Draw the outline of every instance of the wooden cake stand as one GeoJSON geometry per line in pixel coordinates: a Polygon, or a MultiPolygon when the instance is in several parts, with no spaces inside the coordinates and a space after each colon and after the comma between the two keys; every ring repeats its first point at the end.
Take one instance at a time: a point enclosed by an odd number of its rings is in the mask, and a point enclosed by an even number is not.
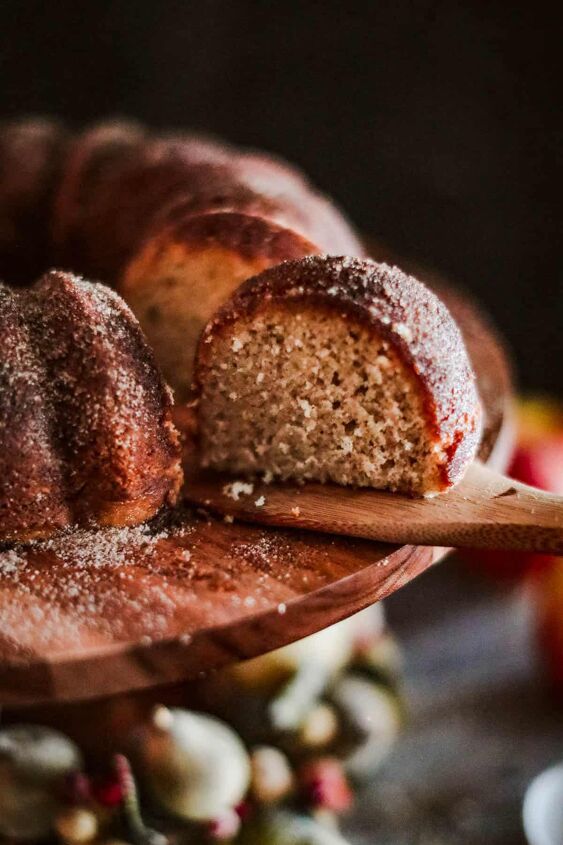
{"type": "MultiPolygon", "coordinates": [[[[312,633],[354,613],[397,590],[442,557],[448,550],[433,547],[397,546],[230,523],[184,507],[138,528],[80,531],[46,542],[0,549],[0,703],[10,707],[88,699],[199,677],[219,666],[263,653],[312,633]]],[[[463,298],[447,289],[439,291],[461,325],[476,372],[487,417],[480,457],[499,469],[504,469],[510,447],[510,378],[503,350],[486,320],[463,298]]]]}

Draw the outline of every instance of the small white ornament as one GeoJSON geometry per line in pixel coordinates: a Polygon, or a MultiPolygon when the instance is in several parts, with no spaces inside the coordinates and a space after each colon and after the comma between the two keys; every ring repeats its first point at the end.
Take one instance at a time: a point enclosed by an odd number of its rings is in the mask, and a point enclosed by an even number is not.
{"type": "Polygon", "coordinates": [[[176,816],[189,820],[205,821],[215,819],[241,802],[247,791],[250,780],[250,763],[248,754],[242,742],[230,727],[213,717],[181,709],[158,707],[153,713],[151,722],[139,733],[134,753],[145,783],[153,798],[163,809],[176,816]]]}

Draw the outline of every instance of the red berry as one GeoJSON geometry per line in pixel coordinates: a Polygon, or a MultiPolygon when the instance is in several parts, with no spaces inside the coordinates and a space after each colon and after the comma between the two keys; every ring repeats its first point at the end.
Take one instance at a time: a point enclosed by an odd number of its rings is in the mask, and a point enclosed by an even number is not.
{"type": "Polygon", "coordinates": [[[100,805],[109,808],[113,808],[119,806],[123,800],[123,790],[121,784],[113,780],[95,784],[92,791],[95,799],[100,805]]]}
{"type": "Polygon", "coordinates": [[[211,839],[217,841],[229,840],[236,836],[240,829],[241,823],[240,817],[235,810],[227,810],[224,814],[210,822],[207,829],[208,834],[211,839]]]}
{"type": "Polygon", "coordinates": [[[353,801],[353,795],[342,766],[338,760],[331,758],[323,758],[307,764],[302,769],[300,773],[300,779],[305,800],[309,804],[316,808],[322,808],[338,812],[343,812],[350,808],[353,801]]]}
{"type": "Polygon", "coordinates": [[[253,814],[253,808],[252,804],[248,801],[243,801],[235,807],[235,811],[239,817],[242,822],[247,821],[249,817],[253,814]]]}

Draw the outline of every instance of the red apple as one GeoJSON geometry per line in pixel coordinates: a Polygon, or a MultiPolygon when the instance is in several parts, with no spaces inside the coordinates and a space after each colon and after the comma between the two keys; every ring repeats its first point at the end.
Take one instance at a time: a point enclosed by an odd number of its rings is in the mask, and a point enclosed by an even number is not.
{"type": "Polygon", "coordinates": [[[563,496],[563,430],[551,435],[547,434],[541,439],[536,442],[517,447],[509,471],[509,476],[534,486],[563,496]]]}

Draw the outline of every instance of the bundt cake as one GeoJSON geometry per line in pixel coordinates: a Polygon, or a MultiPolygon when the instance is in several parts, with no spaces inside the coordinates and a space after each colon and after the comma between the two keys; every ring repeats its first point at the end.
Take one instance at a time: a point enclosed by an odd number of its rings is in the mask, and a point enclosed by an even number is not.
{"type": "Polygon", "coordinates": [[[362,254],[359,242],[325,199],[312,193],[296,174],[286,175],[289,169],[260,157],[249,157],[229,165],[200,165],[193,170],[193,178],[203,180],[193,190],[171,204],[161,206],[143,243],[120,277],[118,288],[137,315],[178,398],[185,399],[189,392],[196,341],[205,323],[241,282],[266,268],[282,261],[341,247],[348,253],[362,254]]]}
{"type": "Polygon", "coordinates": [[[58,530],[74,524],[103,525],[126,525],[140,523],[155,514],[163,504],[175,501],[182,480],[178,439],[171,418],[171,396],[161,377],[152,352],[130,310],[115,292],[99,284],[92,284],[65,272],[51,271],[31,288],[19,290],[0,284],[0,542],[48,537],[58,530]]]}
{"type": "Polygon", "coordinates": [[[442,302],[421,283],[397,269],[368,260],[321,256],[313,256],[280,264],[245,282],[207,325],[199,342],[195,367],[197,391],[200,457],[204,466],[233,473],[384,488],[416,495],[429,495],[442,491],[460,479],[476,451],[480,432],[480,406],[474,377],[458,327],[442,302]]]}
{"type": "Polygon", "coordinates": [[[299,170],[284,161],[260,152],[240,150],[222,141],[196,134],[154,135],[138,123],[120,120],[108,120],[74,136],[64,130],[57,122],[39,118],[0,124],[0,220],[2,224],[2,259],[9,252],[8,229],[21,261],[26,258],[21,244],[35,245],[38,231],[28,232],[30,214],[50,240],[45,257],[48,263],[58,263],[116,284],[122,269],[154,226],[179,221],[180,215],[233,211],[264,217],[292,229],[324,251],[362,255],[363,246],[340,210],[326,197],[319,193],[299,170]]]}
{"type": "MultiPolygon", "coordinates": [[[[295,168],[266,154],[240,149],[208,137],[186,133],[154,135],[136,122],[110,121],[73,136],[53,122],[35,120],[0,127],[0,268],[9,280],[28,283],[37,267],[55,266],[111,284],[130,303],[179,398],[188,397],[198,334],[212,317],[199,348],[196,376],[203,462],[216,468],[384,487],[418,493],[440,491],[459,478],[475,450],[479,434],[479,404],[471,371],[457,327],[444,306],[415,279],[363,259],[363,246],[341,212],[295,168]],[[248,277],[253,277],[214,318],[214,313],[248,277]],[[322,253],[355,256],[347,259],[323,257],[322,253]]],[[[170,400],[137,325],[114,294],[57,272],[21,294],[3,287],[1,324],[5,345],[2,379],[0,537],[40,536],[70,522],[118,523],[143,519],[175,496],[179,485],[178,449],[170,418],[170,400]]]]}
{"type": "Polygon", "coordinates": [[[202,329],[215,312],[244,280],[286,259],[303,257],[317,252],[316,246],[299,235],[266,219],[236,212],[225,212],[182,217],[179,223],[166,227],[149,239],[129,266],[122,282],[121,292],[138,317],[153,347],[159,351],[159,362],[168,381],[179,399],[187,397],[192,378],[193,362],[198,339],[202,329]]]}
{"type": "Polygon", "coordinates": [[[66,200],[58,203],[59,218],[54,221],[59,232],[60,261],[63,266],[78,267],[94,277],[111,281],[132,307],[155,350],[166,378],[181,399],[188,396],[196,337],[214,311],[242,281],[274,263],[324,250],[361,254],[362,247],[339,211],[327,200],[315,192],[298,172],[279,162],[254,154],[243,154],[211,140],[195,136],[146,139],[128,128],[119,130],[119,147],[108,133],[96,132],[76,144],[76,156],[83,165],[63,182],[59,197],[66,195],[66,200]],[[86,201],[68,201],[70,195],[85,192],[86,201]],[[73,204],[81,209],[80,215],[72,212],[73,204]]]}
{"type": "Polygon", "coordinates": [[[181,215],[232,210],[267,218],[293,229],[326,251],[335,249],[354,254],[362,248],[341,213],[295,173],[275,162],[268,167],[264,158],[260,165],[259,185],[253,186],[251,159],[215,141],[195,136],[148,137],[129,125],[112,124],[104,130],[91,130],[73,144],[75,165],[64,171],[55,206],[53,225],[60,263],[74,270],[72,263],[81,262],[83,272],[117,285],[122,272],[143,241],[172,219],[177,222],[181,215]]]}
{"type": "Polygon", "coordinates": [[[134,121],[110,120],[73,136],[51,121],[38,120],[9,124],[0,130],[0,277],[29,283],[45,267],[54,266],[111,284],[127,299],[141,322],[167,378],[181,398],[188,396],[196,335],[219,304],[225,300],[241,281],[278,262],[320,252],[363,255],[363,246],[339,209],[311,185],[300,171],[281,160],[259,152],[239,149],[215,139],[192,133],[155,135],[134,121]]]}
{"type": "Polygon", "coordinates": [[[75,273],[104,281],[126,294],[150,336],[157,356],[180,395],[187,395],[198,331],[242,280],[284,260],[300,258],[323,250],[362,254],[362,246],[341,212],[293,167],[266,154],[238,149],[209,137],[186,133],[155,135],[132,121],[111,120],[74,135],[50,120],[34,119],[0,125],[0,278],[27,286],[46,266],[61,266],[30,289],[0,288],[0,541],[44,537],[72,523],[123,524],[142,521],[176,497],[181,482],[177,437],[171,421],[170,396],[137,324],[116,293],[70,275],[75,273]]]}

